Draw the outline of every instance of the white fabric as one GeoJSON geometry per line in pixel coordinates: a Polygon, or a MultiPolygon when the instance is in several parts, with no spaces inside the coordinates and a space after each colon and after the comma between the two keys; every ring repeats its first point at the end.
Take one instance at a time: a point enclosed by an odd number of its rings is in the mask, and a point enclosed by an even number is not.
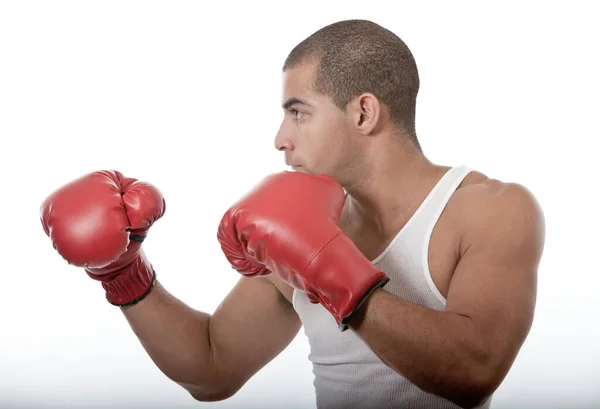
{"type": "MultiPolygon", "coordinates": [[[[332,316],[319,304],[311,304],[303,292],[294,290],[293,305],[301,319],[310,344],[309,358],[313,365],[314,381],[318,409],[384,409],[388,408],[433,409],[454,409],[459,407],[444,399],[424,392],[408,380],[384,364],[357,335],[350,330],[340,332],[332,316]]],[[[446,301],[433,283],[428,266],[428,251],[430,236],[439,217],[450,198],[470,170],[465,166],[451,168],[438,182],[418,209],[385,250],[372,262],[380,269],[389,275],[390,281],[384,289],[406,300],[436,310],[444,310],[446,301]]],[[[480,408],[489,408],[490,399],[480,408]]]]}

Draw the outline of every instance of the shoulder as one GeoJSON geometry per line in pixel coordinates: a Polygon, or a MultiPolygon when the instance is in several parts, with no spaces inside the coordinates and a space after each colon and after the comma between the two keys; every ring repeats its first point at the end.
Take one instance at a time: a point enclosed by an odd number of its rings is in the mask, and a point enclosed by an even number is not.
{"type": "Polygon", "coordinates": [[[467,175],[451,199],[448,205],[459,206],[464,209],[474,210],[478,213],[502,209],[510,211],[522,210],[539,211],[541,212],[541,208],[533,193],[525,186],[516,182],[505,182],[497,179],[493,179],[477,171],[473,171],[467,175]]]}
{"type": "Polygon", "coordinates": [[[492,179],[477,171],[472,171],[465,179],[448,203],[448,211],[456,222],[456,227],[460,232],[460,236],[463,240],[462,246],[468,246],[478,244],[507,242],[527,244],[541,250],[545,234],[545,221],[541,205],[530,189],[520,183],[512,182],[504,182],[496,179],[492,179]]]}

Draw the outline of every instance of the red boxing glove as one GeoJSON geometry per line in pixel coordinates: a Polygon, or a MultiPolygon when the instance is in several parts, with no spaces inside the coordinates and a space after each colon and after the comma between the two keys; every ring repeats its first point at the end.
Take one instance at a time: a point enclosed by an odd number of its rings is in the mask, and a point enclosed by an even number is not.
{"type": "Polygon", "coordinates": [[[353,313],[358,310],[374,290],[385,285],[390,279],[369,261],[339,227],[339,221],[345,198],[344,189],[333,179],[324,175],[311,175],[294,172],[282,172],[267,177],[249,193],[228,210],[221,220],[218,231],[218,239],[226,257],[234,269],[246,276],[257,276],[275,273],[292,286],[305,292],[312,303],[320,303],[331,313],[342,331],[346,330],[353,313]]]}
{"type": "Polygon", "coordinates": [[[155,281],[155,272],[141,249],[141,245],[149,229],[165,212],[165,202],[159,190],[151,185],[132,178],[127,178],[117,171],[99,171],[84,176],[65,185],[50,195],[41,205],[41,221],[45,232],[51,239],[54,247],[69,264],[84,268],[90,277],[101,282],[106,292],[106,298],[112,305],[123,306],[135,304],[149,293],[155,281]]]}

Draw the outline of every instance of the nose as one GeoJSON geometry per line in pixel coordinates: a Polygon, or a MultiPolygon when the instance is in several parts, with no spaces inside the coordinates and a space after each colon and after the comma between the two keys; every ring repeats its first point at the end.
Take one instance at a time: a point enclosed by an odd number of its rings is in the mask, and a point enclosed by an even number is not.
{"type": "Polygon", "coordinates": [[[275,147],[278,151],[289,151],[293,149],[293,147],[291,139],[288,135],[289,134],[285,132],[283,124],[282,124],[276,136],[274,141],[275,147]]]}

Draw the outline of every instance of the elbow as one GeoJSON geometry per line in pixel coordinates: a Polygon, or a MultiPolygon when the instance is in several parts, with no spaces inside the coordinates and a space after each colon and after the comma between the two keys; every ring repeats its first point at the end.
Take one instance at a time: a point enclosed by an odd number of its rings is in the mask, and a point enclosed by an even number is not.
{"type": "Polygon", "coordinates": [[[170,377],[170,379],[183,388],[189,393],[194,400],[201,402],[214,402],[223,401],[232,397],[242,388],[246,380],[234,375],[230,373],[226,374],[218,370],[217,364],[216,366],[212,357],[208,365],[204,364],[196,364],[185,373],[179,373],[178,378],[170,377]]]}
{"type": "Polygon", "coordinates": [[[189,392],[192,398],[200,402],[212,402],[223,401],[232,397],[240,390],[243,384],[236,384],[231,381],[226,381],[221,378],[216,378],[206,379],[192,381],[174,381],[179,385],[189,392]]]}
{"type": "Polygon", "coordinates": [[[188,389],[190,394],[196,401],[203,402],[212,402],[223,401],[232,397],[238,390],[211,390],[209,391],[205,390],[201,391],[193,390],[188,389]]]}
{"type": "Polygon", "coordinates": [[[498,377],[487,368],[481,368],[472,372],[468,375],[464,377],[461,381],[455,383],[454,386],[446,398],[454,403],[464,409],[472,409],[477,408],[484,404],[492,395],[500,384],[498,377]]]}
{"type": "Polygon", "coordinates": [[[481,359],[471,360],[464,359],[459,365],[453,365],[434,379],[431,379],[420,388],[426,392],[434,394],[452,402],[456,405],[464,409],[474,409],[479,407],[488,401],[499,386],[503,379],[502,372],[499,366],[492,362],[491,357],[484,357],[480,356],[481,359]]]}
{"type": "Polygon", "coordinates": [[[477,347],[472,345],[464,350],[470,351],[469,355],[464,356],[459,365],[452,368],[447,379],[451,379],[445,394],[447,399],[464,409],[474,409],[479,407],[486,403],[501,384],[507,371],[505,363],[500,355],[492,353],[489,348],[477,347]]]}
{"type": "Polygon", "coordinates": [[[459,396],[455,396],[449,400],[458,406],[464,409],[474,409],[479,407],[484,404],[491,395],[492,394],[482,391],[476,390],[472,390],[467,393],[463,393],[459,396]]]}
{"type": "Polygon", "coordinates": [[[492,395],[496,388],[495,384],[484,377],[478,378],[473,378],[466,376],[458,377],[454,373],[453,376],[449,376],[430,383],[427,386],[423,385],[417,385],[423,391],[443,398],[464,409],[474,409],[479,407],[485,403],[492,395]]]}
{"type": "Polygon", "coordinates": [[[238,392],[240,388],[231,385],[227,385],[220,383],[222,384],[196,386],[186,385],[182,385],[196,401],[203,402],[212,402],[223,401],[232,397],[238,392]]]}

